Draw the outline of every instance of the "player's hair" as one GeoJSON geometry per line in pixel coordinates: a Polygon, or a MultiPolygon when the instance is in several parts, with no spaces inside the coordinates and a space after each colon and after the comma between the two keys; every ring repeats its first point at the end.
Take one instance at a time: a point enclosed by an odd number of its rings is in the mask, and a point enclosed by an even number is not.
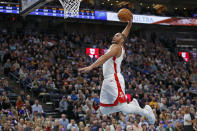
{"type": "Polygon", "coordinates": [[[125,43],[127,39],[127,38],[123,33],[119,33],[122,35],[124,41],[122,42],[125,43]]]}

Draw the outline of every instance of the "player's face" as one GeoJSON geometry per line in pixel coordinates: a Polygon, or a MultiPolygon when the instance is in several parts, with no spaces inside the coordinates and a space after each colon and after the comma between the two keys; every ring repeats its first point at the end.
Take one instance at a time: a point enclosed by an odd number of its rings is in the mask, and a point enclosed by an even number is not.
{"type": "Polygon", "coordinates": [[[121,42],[122,38],[123,40],[121,33],[116,33],[113,38],[112,41],[112,43],[117,43],[121,42]]]}

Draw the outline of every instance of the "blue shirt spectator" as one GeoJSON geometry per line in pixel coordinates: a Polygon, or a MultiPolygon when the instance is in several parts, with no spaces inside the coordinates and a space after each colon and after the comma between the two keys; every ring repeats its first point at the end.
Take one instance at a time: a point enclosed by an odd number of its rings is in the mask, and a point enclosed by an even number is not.
{"type": "Polygon", "coordinates": [[[78,98],[75,92],[76,91],[72,91],[71,95],[70,95],[72,100],[74,101],[78,100],[78,98]]]}
{"type": "Polygon", "coordinates": [[[67,129],[67,127],[69,123],[68,119],[67,119],[65,114],[62,114],[61,117],[60,121],[59,121],[62,126],[63,124],[64,129],[67,129]]]}

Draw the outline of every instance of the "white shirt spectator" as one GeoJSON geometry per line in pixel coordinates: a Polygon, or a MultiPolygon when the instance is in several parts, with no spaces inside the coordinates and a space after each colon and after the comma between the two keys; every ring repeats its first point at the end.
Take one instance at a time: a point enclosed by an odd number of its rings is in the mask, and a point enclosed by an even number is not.
{"type": "Polygon", "coordinates": [[[191,120],[191,117],[189,113],[188,113],[184,115],[184,126],[192,125],[192,123],[190,122],[185,121],[187,120],[191,120]]]}
{"type": "Polygon", "coordinates": [[[42,105],[36,104],[35,103],[32,107],[32,113],[36,111],[39,113],[43,113],[43,110],[42,105]]]}
{"type": "Polygon", "coordinates": [[[79,131],[79,129],[77,125],[78,124],[75,124],[69,123],[67,127],[67,130],[73,130],[71,129],[76,128],[77,131],[79,131]]]}

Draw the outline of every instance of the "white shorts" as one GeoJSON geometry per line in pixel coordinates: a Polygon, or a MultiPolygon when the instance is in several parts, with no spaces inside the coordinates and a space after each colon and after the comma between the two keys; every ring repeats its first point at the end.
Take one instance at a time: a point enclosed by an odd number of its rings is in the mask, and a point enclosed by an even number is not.
{"type": "Polygon", "coordinates": [[[102,85],[100,97],[100,106],[109,107],[113,106],[117,106],[119,102],[122,103],[126,102],[125,90],[125,86],[124,77],[119,73],[111,75],[106,78],[105,76],[105,78],[102,85]]]}

